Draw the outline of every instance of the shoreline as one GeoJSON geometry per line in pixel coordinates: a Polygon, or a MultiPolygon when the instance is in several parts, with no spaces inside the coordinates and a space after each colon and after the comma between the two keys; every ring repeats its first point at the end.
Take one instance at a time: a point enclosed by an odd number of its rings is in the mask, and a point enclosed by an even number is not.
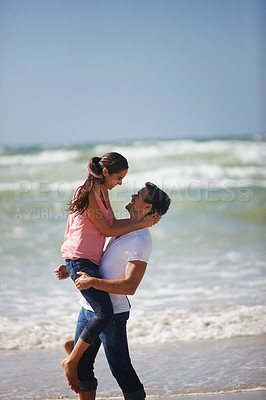
{"type": "MultiPolygon", "coordinates": [[[[212,341],[193,342],[187,343],[182,342],[162,345],[156,347],[152,345],[130,346],[130,351],[133,364],[144,385],[148,400],[188,400],[192,399],[201,400],[266,400],[265,370],[266,360],[266,335],[258,337],[250,337],[212,341]]],[[[77,395],[68,387],[61,369],[60,363],[65,356],[63,348],[51,351],[45,350],[15,351],[1,350],[0,376],[0,400],[34,399],[45,400],[71,400],[78,399],[77,395]]],[[[123,399],[120,389],[111,374],[102,348],[95,363],[95,373],[98,379],[97,400],[118,400],[123,399]]]]}
{"type": "MultiPolygon", "coordinates": [[[[266,400],[266,387],[264,388],[259,388],[255,389],[223,392],[211,393],[212,392],[200,393],[194,393],[180,394],[165,396],[154,396],[150,395],[146,397],[146,400],[190,400],[194,399],[199,400],[266,400]]],[[[124,396],[105,396],[97,395],[95,400],[124,400],[124,396]]],[[[51,398],[51,397],[43,399],[39,397],[40,400],[72,400],[77,399],[77,395],[76,397],[70,397],[61,396],[57,398],[51,398]]],[[[34,400],[37,398],[32,398],[30,400],[34,400]]]]}

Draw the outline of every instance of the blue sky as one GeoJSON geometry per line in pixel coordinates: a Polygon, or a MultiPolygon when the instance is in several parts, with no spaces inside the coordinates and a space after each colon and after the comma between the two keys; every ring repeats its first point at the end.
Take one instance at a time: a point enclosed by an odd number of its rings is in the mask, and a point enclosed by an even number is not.
{"type": "Polygon", "coordinates": [[[0,0],[0,144],[63,143],[73,143],[122,139],[200,137],[204,136],[213,137],[266,131],[265,94],[265,18],[266,2],[262,0],[0,0]]]}

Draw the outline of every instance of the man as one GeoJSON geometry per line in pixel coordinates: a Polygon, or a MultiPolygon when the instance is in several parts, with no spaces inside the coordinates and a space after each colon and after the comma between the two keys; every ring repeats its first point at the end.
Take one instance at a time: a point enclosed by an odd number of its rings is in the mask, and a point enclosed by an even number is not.
{"type": "MultiPolygon", "coordinates": [[[[144,389],[131,363],[127,341],[126,323],[129,317],[130,305],[126,295],[134,294],[144,275],[152,248],[152,243],[149,229],[145,228],[117,237],[111,238],[101,260],[99,268],[102,279],[92,277],[82,272],[78,273],[82,276],[75,281],[78,290],[87,289],[91,287],[104,291],[109,292],[114,311],[114,317],[110,323],[86,351],[80,360],[78,367],[78,372],[80,391],[79,396],[81,400],[94,400],[96,396],[97,382],[93,368],[95,359],[102,342],[106,356],[112,373],[119,385],[126,400],[143,400],[146,396],[144,389]]],[[[137,221],[149,214],[158,213],[160,217],[168,211],[170,200],[166,193],[153,184],[148,182],[138,193],[132,196],[132,201],[125,207],[129,212],[131,221],[137,221]]],[[[77,324],[75,339],[76,342],[84,327],[93,316],[93,310],[83,297],[80,301],[82,306],[77,324]]],[[[72,342],[66,342],[65,348],[67,352],[71,351],[72,342]]],[[[56,273],[59,279],[65,278],[61,270],[61,278],[57,268],[56,273]]]]}

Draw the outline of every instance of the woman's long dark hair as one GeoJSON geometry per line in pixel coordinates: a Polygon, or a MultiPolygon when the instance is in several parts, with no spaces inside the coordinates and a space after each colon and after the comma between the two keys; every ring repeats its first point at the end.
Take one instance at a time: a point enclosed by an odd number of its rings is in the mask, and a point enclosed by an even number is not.
{"type": "Polygon", "coordinates": [[[107,169],[109,174],[118,173],[128,168],[128,163],[125,157],[118,153],[114,152],[110,152],[101,157],[94,157],[90,159],[88,166],[88,170],[89,172],[88,177],[84,183],[79,189],[75,198],[70,202],[68,210],[70,213],[74,213],[77,215],[82,215],[87,208],[89,204],[89,194],[95,182],[100,184],[104,183],[103,167],[107,169]]]}

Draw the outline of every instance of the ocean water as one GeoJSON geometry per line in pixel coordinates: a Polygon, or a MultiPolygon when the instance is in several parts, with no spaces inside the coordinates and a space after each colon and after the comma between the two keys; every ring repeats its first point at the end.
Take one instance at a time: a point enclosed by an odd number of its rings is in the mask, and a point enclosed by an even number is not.
{"type": "MultiPolygon", "coordinates": [[[[79,308],[79,295],[71,281],[56,281],[53,271],[62,261],[60,253],[67,217],[66,208],[77,186],[86,179],[88,160],[93,156],[116,150],[128,158],[129,170],[122,186],[114,189],[110,193],[113,208],[118,218],[128,217],[125,206],[135,192],[148,181],[156,183],[170,195],[172,203],[169,211],[151,231],[153,239],[153,252],[143,281],[134,296],[130,297],[132,311],[128,327],[130,344],[133,353],[146,355],[138,360],[138,369],[144,373],[149,365],[149,353],[154,366],[157,354],[143,349],[166,348],[167,359],[157,356],[167,363],[172,384],[163,387],[155,377],[148,376],[146,387],[150,394],[172,395],[185,393],[192,378],[198,383],[193,392],[218,392],[226,389],[230,374],[218,376],[212,381],[209,365],[214,363],[210,349],[215,348],[217,360],[236,362],[233,349],[241,345],[241,374],[227,387],[253,390],[265,388],[265,351],[262,343],[266,343],[266,140],[265,134],[240,139],[132,141],[128,142],[54,147],[0,148],[0,171],[1,233],[0,252],[1,256],[0,309],[0,356],[14,360],[16,354],[24,354],[28,357],[57,351],[64,340],[72,337],[79,308]],[[177,351],[190,354],[182,368],[187,368],[180,384],[180,370],[175,370],[177,351]],[[199,364],[199,354],[203,348],[206,361],[199,364]]],[[[34,391],[30,384],[24,397],[14,392],[11,398],[33,398],[34,391]]],[[[5,393],[5,384],[10,385],[7,377],[1,384],[0,393],[5,393]]]]}

